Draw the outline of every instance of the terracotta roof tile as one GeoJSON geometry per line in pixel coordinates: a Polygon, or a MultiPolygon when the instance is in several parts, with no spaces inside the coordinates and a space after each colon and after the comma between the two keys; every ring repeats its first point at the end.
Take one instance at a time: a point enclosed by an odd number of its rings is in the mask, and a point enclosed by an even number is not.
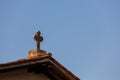
{"type": "Polygon", "coordinates": [[[14,61],[1,64],[0,63],[0,68],[9,66],[14,65],[20,64],[23,63],[27,63],[33,61],[41,60],[47,58],[48,58],[52,55],[50,54],[42,54],[42,55],[35,57],[31,58],[27,58],[21,59],[14,61]]]}
{"type": "MultiPolygon", "coordinates": [[[[8,69],[3,67],[15,66],[13,65],[19,65],[25,63],[28,64],[26,63],[34,62],[42,60],[47,59],[51,61],[52,61],[53,65],[55,64],[55,66],[59,69],[58,72],[60,69],[60,74],[65,75],[67,76],[69,80],[81,80],[78,78],[68,70],[62,65],[53,58],[52,59],[51,54],[42,54],[42,55],[35,57],[31,58],[27,58],[21,59],[14,61],[2,64],[0,64],[0,70],[4,69],[8,69]]],[[[21,66],[19,66],[19,67],[20,67],[21,66]]],[[[10,67],[10,69],[11,69],[11,68],[10,67]]]]}

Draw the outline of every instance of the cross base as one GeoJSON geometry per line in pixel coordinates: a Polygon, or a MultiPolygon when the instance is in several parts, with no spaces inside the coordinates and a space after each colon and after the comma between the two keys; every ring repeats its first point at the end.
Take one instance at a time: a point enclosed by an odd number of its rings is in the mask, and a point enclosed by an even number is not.
{"type": "Polygon", "coordinates": [[[32,50],[28,51],[28,53],[27,58],[32,58],[40,56],[45,54],[49,54],[45,51],[43,50],[32,50]]]}

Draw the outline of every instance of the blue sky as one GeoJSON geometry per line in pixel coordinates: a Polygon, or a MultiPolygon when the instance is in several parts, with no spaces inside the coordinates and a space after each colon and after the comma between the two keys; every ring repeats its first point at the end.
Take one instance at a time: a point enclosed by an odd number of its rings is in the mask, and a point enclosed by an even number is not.
{"type": "Polygon", "coordinates": [[[52,53],[53,57],[57,60],[76,75],[82,80],[120,80],[120,0],[0,0],[0,63],[3,63],[23,58],[25,58],[29,50],[34,49],[35,47],[35,42],[32,38],[33,34],[38,30],[40,30],[44,39],[44,40],[41,44],[42,49],[52,53]]]}

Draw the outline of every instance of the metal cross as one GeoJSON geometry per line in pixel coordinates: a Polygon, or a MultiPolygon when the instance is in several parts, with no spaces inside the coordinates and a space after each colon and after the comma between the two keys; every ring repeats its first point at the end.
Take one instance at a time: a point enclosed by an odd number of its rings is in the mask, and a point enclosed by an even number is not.
{"type": "Polygon", "coordinates": [[[41,33],[40,31],[37,31],[33,37],[36,41],[36,49],[39,50],[40,50],[40,42],[44,41],[43,40],[43,36],[42,38],[41,33]]]}

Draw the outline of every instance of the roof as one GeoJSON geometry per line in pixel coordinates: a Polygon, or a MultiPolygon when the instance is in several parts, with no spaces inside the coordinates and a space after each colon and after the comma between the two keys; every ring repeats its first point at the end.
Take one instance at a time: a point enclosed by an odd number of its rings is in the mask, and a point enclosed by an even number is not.
{"type": "Polygon", "coordinates": [[[0,64],[0,72],[4,72],[8,71],[7,72],[15,69],[24,68],[29,68],[27,69],[32,70],[32,68],[34,72],[36,72],[40,71],[38,69],[35,71],[36,67],[41,67],[45,69],[44,71],[41,71],[47,74],[48,76],[52,76],[53,78],[57,80],[62,80],[60,79],[65,80],[81,80],[72,73],[68,70],[56,60],[52,57],[50,53],[45,53],[47,54],[42,54],[36,57],[31,58],[27,58],[21,59],[14,61],[6,63],[0,64]]]}
{"type": "Polygon", "coordinates": [[[43,40],[43,37],[41,36],[41,32],[39,31],[38,30],[34,36],[34,38],[36,42],[36,49],[28,51],[28,53],[27,58],[21,59],[14,61],[2,64],[0,64],[0,73],[8,72],[14,70],[18,69],[23,68],[27,69],[27,72],[42,73],[43,73],[47,76],[51,78],[53,80],[81,80],[78,78],[72,73],[68,70],[56,60],[51,56],[51,53],[47,53],[46,51],[40,49],[40,42],[44,41],[43,40]]]}

